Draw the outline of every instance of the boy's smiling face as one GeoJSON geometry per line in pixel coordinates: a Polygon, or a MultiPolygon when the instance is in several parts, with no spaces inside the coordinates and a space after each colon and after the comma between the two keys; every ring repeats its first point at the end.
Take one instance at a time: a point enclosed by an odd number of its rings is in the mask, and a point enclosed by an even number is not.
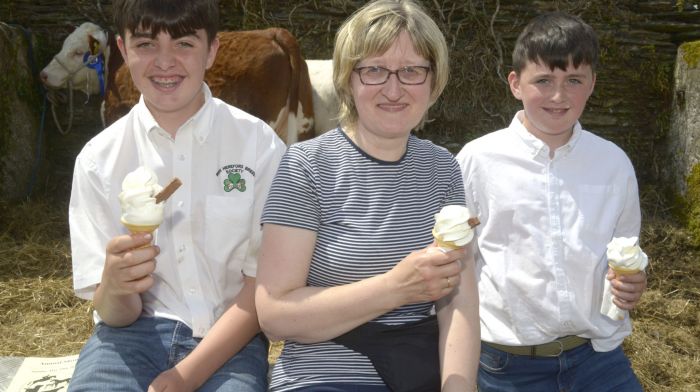
{"type": "Polygon", "coordinates": [[[197,112],[204,102],[204,96],[201,89],[205,71],[213,64],[218,47],[218,40],[214,39],[210,48],[205,30],[199,28],[195,33],[175,39],[164,30],[152,39],[148,31],[126,32],[126,37],[118,39],[118,44],[135,85],[143,95],[146,104],[156,120],[169,132],[174,133],[181,124],[197,112]]]}
{"type": "Polygon", "coordinates": [[[508,78],[511,90],[514,96],[522,102],[525,114],[522,120],[528,131],[546,143],[553,150],[567,143],[573,131],[573,127],[580,117],[593,90],[595,83],[595,76],[590,65],[580,64],[578,68],[574,68],[570,61],[565,71],[558,68],[552,70],[548,65],[528,61],[518,76],[514,71],[510,73],[508,78]]]}

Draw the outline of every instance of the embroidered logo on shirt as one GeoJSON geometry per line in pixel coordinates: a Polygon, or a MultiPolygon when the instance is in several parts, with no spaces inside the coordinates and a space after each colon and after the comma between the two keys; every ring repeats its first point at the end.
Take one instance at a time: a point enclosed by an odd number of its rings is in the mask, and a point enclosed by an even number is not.
{"type": "Polygon", "coordinates": [[[236,190],[240,192],[246,192],[246,176],[255,177],[255,172],[250,168],[241,164],[231,164],[221,168],[216,172],[217,177],[220,176],[225,175],[223,182],[223,187],[224,191],[229,192],[236,190]]]}
{"type": "Polygon", "coordinates": [[[233,190],[233,189],[237,189],[238,191],[243,192],[246,190],[245,179],[242,179],[240,173],[229,173],[227,178],[224,182],[224,189],[227,193],[233,190]]]}

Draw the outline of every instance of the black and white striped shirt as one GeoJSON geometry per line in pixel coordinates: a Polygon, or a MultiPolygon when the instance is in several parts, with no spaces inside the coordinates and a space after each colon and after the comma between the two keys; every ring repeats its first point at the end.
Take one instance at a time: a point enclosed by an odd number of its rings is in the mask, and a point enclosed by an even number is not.
{"type": "MultiPolygon", "coordinates": [[[[387,272],[411,252],[425,247],[433,241],[431,231],[434,224],[434,216],[444,205],[465,203],[464,190],[458,165],[451,154],[443,148],[411,135],[408,140],[407,151],[399,161],[389,162],[374,159],[358,148],[339,128],[311,140],[292,145],[284,157],[274,180],[263,212],[262,223],[271,223],[307,229],[318,233],[307,281],[308,286],[325,287],[347,284],[387,272]]],[[[273,370],[270,390],[285,391],[316,383],[383,384],[367,357],[331,342],[304,344],[288,341],[273,370]]],[[[375,321],[391,324],[399,324],[420,319],[431,313],[433,302],[402,306],[379,317],[375,321]]]]}

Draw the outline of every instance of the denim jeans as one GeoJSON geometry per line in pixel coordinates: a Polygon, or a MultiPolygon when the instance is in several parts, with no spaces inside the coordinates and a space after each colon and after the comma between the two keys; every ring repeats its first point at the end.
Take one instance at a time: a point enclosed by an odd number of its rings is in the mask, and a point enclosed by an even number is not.
{"type": "Polygon", "coordinates": [[[590,342],[563,353],[557,357],[533,357],[526,355],[516,355],[504,352],[482,343],[478,379],[479,392],[507,392],[511,391],[528,392],[636,392],[643,391],[632,369],[629,361],[623,352],[621,346],[609,352],[595,352],[590,342]]]}
{"type": "MultiPolygon", "coordinates": [[[[68,391],[136,391],[141,392],[146,391],[151,381],[162,372],[173,367],[194,349],[201,339],[192,337],[192,330],[181,322],[161,318],[141,317],[131,325],[123,328],[113,328],[101,323],[97,324],[93,333],[81,351],[68,391]]],[[[240,351],[226,363],[201,387],[198,391],[240,391],[263,392],[267,390],[267,340],[261,335],[257,335],[240,351]]]]}

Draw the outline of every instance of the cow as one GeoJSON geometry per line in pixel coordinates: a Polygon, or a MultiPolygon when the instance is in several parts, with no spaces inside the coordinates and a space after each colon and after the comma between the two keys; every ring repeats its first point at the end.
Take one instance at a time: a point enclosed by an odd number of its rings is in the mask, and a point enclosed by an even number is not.
{"type": "MultiPolygon", "coordinates": [[[[205,80],[212,90],[213,95],[266,121],[287,144],[314,137],[314,100],[306,62],[302,58],[296,39],[287,30],[279,28],[269,28],[264,30],[219,32],[220,47],[215,62],[205,75],[205,80]]],[[[40,79],[48,88],[71,88],[93,94],[103,91],[104,97],[102,114],[104,124],[109,125],[128,111],[137,101],[140,94],[136,90],[111,34],[87,21],[67,37],[61,50],[40,73],[40,79]],[[102,67],[103,75],[98,74],[102,67]]]]}
{"type": "Polygon", "coordinates": [[[320,59],[308,59],[306,61],[312,88],[314,111],[314,130],[317,135],[327,131],[336,127],[338,114],[339,102],[333,83],[332,75],[333,71],[333,67],[332,60],[320,59]]]}

